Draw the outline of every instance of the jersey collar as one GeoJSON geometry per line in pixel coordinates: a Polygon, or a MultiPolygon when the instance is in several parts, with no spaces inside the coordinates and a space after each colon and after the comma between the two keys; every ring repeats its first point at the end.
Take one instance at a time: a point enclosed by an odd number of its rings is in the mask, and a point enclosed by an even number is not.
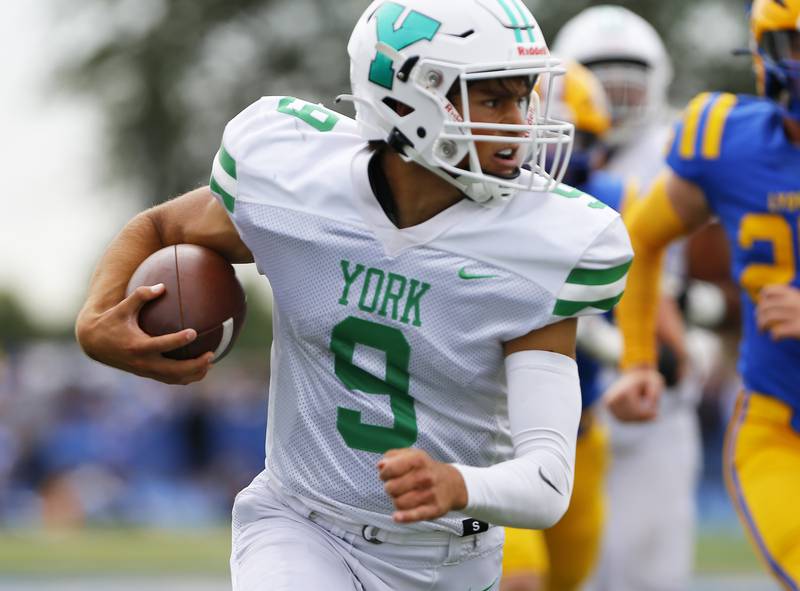
{"type": "Polygon", "coordinates": [[[427,244],[464,219],[481,207],[467,199],[463,199],[423,223],[407,228],[398,229],[387,216],[371,186],[368,171],[369,163],[375,152],[366,146],[354,156],[351,172],[356,194],[357,210],[383,247],[387,256],[394,257],[406,250],[427,244]]]}

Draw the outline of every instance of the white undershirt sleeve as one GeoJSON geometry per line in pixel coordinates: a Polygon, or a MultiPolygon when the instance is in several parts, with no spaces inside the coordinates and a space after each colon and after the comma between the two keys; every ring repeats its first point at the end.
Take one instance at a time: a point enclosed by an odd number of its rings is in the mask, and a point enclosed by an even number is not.
{"type": "Polygon", "coordinates": [[[581,396],[576,362],[567,356],[545,351],[522,351],[506,357],[506,370],[508,389],[508,410],[515,458],[492,466],[480,468],[454,464],[464,478],[468,495],[467,507],[461,512],[493,524],[528,529],[543,529],[554,526],[567,510],[573,486],[576,442],[581,412],[581,396]]]}

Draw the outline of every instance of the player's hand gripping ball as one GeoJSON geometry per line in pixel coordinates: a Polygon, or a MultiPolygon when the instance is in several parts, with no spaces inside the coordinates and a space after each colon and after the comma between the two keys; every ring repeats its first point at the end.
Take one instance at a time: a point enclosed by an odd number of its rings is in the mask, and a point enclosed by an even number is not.
{"type": "Polygon", "coordinates": [[[154,337],[179,332],[186,329],[195,329],[198,337],[189,344],[162,354],[172,359],[182,360],[196,358],[210,351],[214,353],[214,362],[218,361],[231,350],[246,316],[246,297],[231,265],[225,258],[208,248],[186,243],[162,248],[142,262],[131,278],[127,287],[126,295],[130,295],[137,287],[164,284],[166,289],[162,296],[145,304],[139,312],[138,322],[143,331],[154,337]]]}

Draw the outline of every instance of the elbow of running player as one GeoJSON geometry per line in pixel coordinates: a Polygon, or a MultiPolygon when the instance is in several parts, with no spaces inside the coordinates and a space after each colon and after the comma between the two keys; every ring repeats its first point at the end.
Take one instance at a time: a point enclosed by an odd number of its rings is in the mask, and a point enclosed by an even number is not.
{"type": "Polygon", "coordinates": [[[513,459],[488,467],[454,466],[461,472],[467,491],[467,505],[463,512],[473,517],[498,525],[527,529],[546,529],[559,521],[569,505],[573,482],[577,435],[581,413],[581,396],[576,362],[567,356],[545,351],[521,351],[506,358],[506,373],[508,388],[508,407],[511,437],[515,450],[513,459]]]}
{"type": "Polygon", "coordinates": [[[536,452],[520,458],[519,474],[520,480],[519,499],[515,502],[521,509],[514,517],[512,527],[527,529],[546,529],[555,525],[565,514],[569,506],[574,475],[571,465],[554,449],[541,449],[536,452]]]}
{"type": "Polygon", "coordinates": [[[524,529],[545,529],[551,527],[561,519],[568,508],[571,494],[573,474],[571,466],[551,450],[543,449],[488,468],[456,466],[462,474],[467,488],[468,501],[464,512],[473,517],[498,525],[524,529]]]}

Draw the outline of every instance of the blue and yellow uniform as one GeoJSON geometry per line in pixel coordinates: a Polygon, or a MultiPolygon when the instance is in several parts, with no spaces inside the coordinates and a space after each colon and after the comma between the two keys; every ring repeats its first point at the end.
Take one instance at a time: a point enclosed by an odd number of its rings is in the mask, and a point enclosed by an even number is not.
{"type": "Polygon", "coordinates": [[[745,388],[730,426],[726,446],[726,477],[731,495],[743,521],[766,563],[788,590],[800,591],[800,512],[796,506],[800,490],[800,340],[774,341],[768,332],[760,332],[756,323],[756,310],[760,289],[771,284],[800,285],[800,147],[791,143],[784,130],[784,112],[775,101],[754,97],[704,92],[691,102],[679,124],[666,162],[676,174],[702,188],[708,205],[723,225],[731,245],[733,274],[742,289],[743,336],[740,348],[739,368],[745,388]]]}

